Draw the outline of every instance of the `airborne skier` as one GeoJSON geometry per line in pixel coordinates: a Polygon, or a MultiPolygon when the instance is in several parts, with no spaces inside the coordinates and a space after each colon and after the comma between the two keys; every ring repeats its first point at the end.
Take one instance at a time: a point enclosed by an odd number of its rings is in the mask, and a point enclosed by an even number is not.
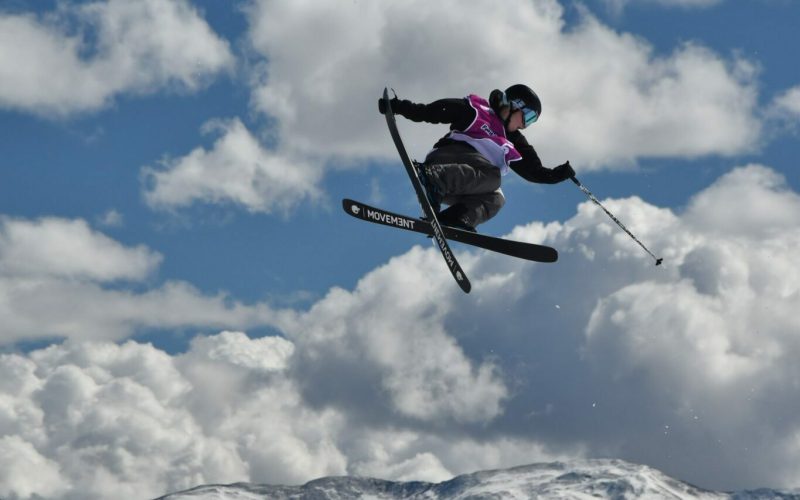
{"type": "Polygon", "coordinates": [[[536,122],[541,113],[541,103],[537,95],[527,86],[519,84],[510,87],[504,92],[496,89],[491,92],[488,101],[476,95],[470,95],[463,99],[442,99],[426,105],[389,97],[387,88],[379,102],[379,112],[385,115],[388,128],[424,213],[424,219],[416,219],[359,203],[348,199],[343,199],[343,209],[350,215],[367,221],[430,235],[435,241],[453,277],[464,292],[469,293],[472,285],[446,242],[448,238],[489,250],[538,262],[555,262],[558,258],[557,250],[547,246],[520,242],[478,234],[475,227],[496,215],[506,201],[500,188],[501,175],[512,170],[531,182],[555,184],[569,178],[601,208],[660,264],[662,260],[653,254],[578,181],[568,161],[552,169],[544,167],[536,152],[519,131],[536,122]],[[423,164],[412,161],[404,147],[395,119],[395,112],[417,122],[450,123],[450,132],[436,143],[423,164]],[[441,202],[450,206],[441,212],[441,202]]]}
{"type": "MultiPolygon", "coordinates": [[[[538,155],[520,131],[538,120],[541,113],[541,102],[535,92],[525,85],[516,84],[503,91],[496,89],[490,93],[489,101],[474,94],[463,98],[440,99],[429,104],[418,104],[395,97],[389,101],[392,111],[416,122],[450,123],[450,132],[436,143],[417,172],[441,224],[475,232],[475,227],[495,216],[506,202],[501,189],[501,176],[512,170],[530,182],[553,184],[574,177],[575,173],[568,161],[552,169],[544,167],[538,155]],[[450,206],[439,213],[442,203],[450,206]]],[[[379,110],[383,115],[386,111],[386,100],[380,99],[379,110]]]]}

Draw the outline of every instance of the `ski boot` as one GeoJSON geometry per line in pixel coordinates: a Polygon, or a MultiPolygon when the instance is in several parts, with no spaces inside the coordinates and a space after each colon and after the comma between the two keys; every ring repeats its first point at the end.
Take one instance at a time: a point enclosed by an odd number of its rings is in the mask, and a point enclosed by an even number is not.
{"type": "Polygon", "coordinates": [[[437,216],[439,222],[443,225],[467,231],[477,233],[476,229],[467,215],[467,207],[461,203],[457,203],[440,212],[437,216]]]}
{"type": "Polygon", "coordinates": [[[440,212],[443,195],[440,189],[429,177],[430,173],[429,167],[425,164],[414,161],[413,164],[420,182],[424,189],[427,197],[432,207],[434,212],[438,214],[440,212]]]}

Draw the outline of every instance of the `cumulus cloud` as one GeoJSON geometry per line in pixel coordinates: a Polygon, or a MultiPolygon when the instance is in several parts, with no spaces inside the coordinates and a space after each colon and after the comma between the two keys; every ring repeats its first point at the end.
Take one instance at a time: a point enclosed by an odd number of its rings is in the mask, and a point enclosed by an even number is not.
{"type": "MultiPolygon", "coordinates": [[[[292,342],[279,338],[250,339],[244,333],[224,332],[216,336],[195,338],[188,352],[175,357],[143,344],[73,343],[53,346],[24,355],[0,355],[0,371],[4,376],[0,394],[0,462],[11,453],[16,457],[0,478],[0,491],[26,499],[35,494],[56,498],[156,497],[163,493],[204,483],[243,480],[297,483],[319,475],[344,474],[349,470],[378,471],[398,477],[428,477],[439,480],[451,475],[432,450],[453,445],[417,432],[378,426],[363,434],[354,428],[343,409],[315,408],[305,401],[297,381],[288,377],[295,350],[292,342]],[[36,467],[38,474],[21,474],[36,467]]],[[[479,451],[481,447],[467,440],[455,440],[466,451],[479,451]]],[[[524,454],[524,445],[507,443],[503,446],[513,453],[524,454]]],[[[479,460],[492,463],[497,457],[481,456],[479,460]]]]}
{"type": "MultiPolygon", "coordinates": [[[[751,166],[733,171],[694,198],[683,218],[690,237],[682,246],[670,281],[651,280],[628,284],[599,301],[588,324],[585,351],[591,362],[606,372],[606,380],[617,385],[635,385],[652,390],[652,397],[642,390],[635,395],[639,403],[660,414],[670,443],[688,454],[702,447],[713,447],[704,458],[721,464],[693,476],[706,481],[725,477],[725,471],[738,470],[740,484],[781,484],[797,487],[796,465],[800,459],[800,448],[794,440],[800,426],[793,403],[797,373],[796,363],[788,361],[798,355],[800,323],[792,312],[800,305],[799,271],[792,253],[800,239],[800,197],[786,188],[785,181],[773,171],[760,166],[751,166]],[[710,435],[704,434],[711,425],[715,429],[710,435]]],[[[654,456],[654,450],[642,450],[638,453],[654,456]]],[[[635,429],[627,429],[632,437],[638,433],[635,429]]]]}
{"type": "Polygon", "coordinates": [[[0,275],[13,276],[69,278],[102,281],[110,281],[122,279],[137,280],[145,278],[160,264],[162,257],[143,246],[128,248],[100,233],[92,230],[85,221],[56,218],[45,218],[34,221],[9,218],[0,218],[0,275]]]}
{"type": "Polygon", "coordinates": [[[146,93],[170,87],[194,92],[216,74],[232,67],[233,58],[227,42],[216,35],[194,7],[186,1],[147,0],[138,2],[107,0],[80,4],[63,3],[54,11],[41,15],[0,13],[0,107],[21,110],[47,116],[62,116],[99,109],[119,95],[127,93],[146,93]]]}
{"type": "Polygon", "coordinates": [[[273,311],[271,321],[283,336],[257,339],[233,331],[194,339],[186,353],[169,354],[138,343],[69,342],[24,354],[5,354],[0,359],[0,450],[26,457],[15,468],[42,467],[47,481],[32,482],[6,475],[0,488],[17,495],[46,494],[55,498],[103,498],[110,491],[161,493],[202,483],[239,481],[298,483],[326,474],[360,473],[389,478],[440,480],[457,473],[565,457],[613,456],[650,465],[702,487],[730,490],[764,486],[798,488],[796,472],[800,457],[800,424],[794,380],[798,380],[800,279],[795,256],[800,240],[800,198],[772,168],[749,164],[732,170],[693,197],[680,213],[654,206],[637,197],[602,201],[666,261],[659,267],[593,203],[582,203],[573,217],[560,224],[535,222],[513,229],[512,238],[555,245],[562,256],[557,264],[534,264],[486,252],[456,248],[475,288],[467,297],[453,284],[435,249],[415,247],[364,276],[353,290],[334,288],[308,310],[273,311]]]}
{"type": "MultiPolygon", "coordinates": [[[[268,62],[253,91],[253,102],[257,110],[276,118],[281,140],[300,149],[319,148],[331,155],[349,158],[365,156],[386,157],[392,154],[376,111],[376,101],[383,86],[390,83],[402,96],[420,102],[475,93],[487,95],[491,89],[525,81],[538,91],[545,105],[542,119],[528,134],[549,165],[567,158],[588,168],[629,163],[641,157],[674,156],[694,157],[709,154],[733,154],[753,148],[760,134],[759,119],[753,115],[756,98],[753,64],[741,59],[728,60],[702,46],[691,44],[676,47],[672,54],[656,55],[646,40],[612,30],[586,11],[578,24],[566,30],[563,7],[554,0],[538,2],[515,1],[498,10],[489,2],[464,5],[451,2],[372,3],[365,5],[332,3],[287,5],[269,0],[258,0],[249,8],[251,44],[268,62]]],[[[423,155],[445,128],[415,125],[404,129],[412,151],[423,155]]]]}
{"type": "MultiPolygon", "coordinates": [[[[364,277],[353,292],[334,290],[284,331],[296,345],[295,359],[304,369],[295,375],[311,405],[349,411],[368,423],[394,421],[401,415],[415,432],[448,420],[448,435],[465,430],[501,462],[507,459],[499,440],[523,442],[548,454],[614,456],[649,464],[699,485],[728,490],[764,485],[797,487],[795,470],[800,456],[794,437],[800,428],[795,405],[796,356],[800,355],[795,311],[800,304],[800,283],[794,251],[800,241],[799,197],[775,171],[758,164],[734,169],[692,198],[680,214],[634,198],[603,202],[666,261],[656,269],[651,259],[594,204],[581,203],[575,216],[563,223],[534,223],[514,229],[513,238],[548,243],[562,250],[559,264],[535,265],[488,253],[461,253],[461,259],[474,283],[474,292],[466,297],[452,284],[435,250],[414,249],[364,277]],[[407,361],[417,372],[434,375],[446,388],[433,398],[419,397],[414,376],[395,386],[393,377],[404,374],[407,361]],[[470,384],[484,401],[495,401],[497,410],[478,412],[449,374],[457,378],[470,374],[470,384]],[[370,403],[382,395],[392,412],[370,403]],[[369,384],[381,379],[380,391],[369,384]],[[436,401],[423,411],[413,408],[436,401]],[[490,366],[491,377],[480,376],[490,366]]],[[[456,461],[442,448],[432,448],[398,462],[384,459],[378,466],[402,475],[402,464],[411,458],[437,468],[429,452],[451,473],[473,465],[456,461]]]]}
{"type": "MultiPolygon", "coordinates": [[[[377,107],[377,100],[385,84],[395,88],[401,97],[420,102],[475,93],[486,95],[493,89],[524,81],[536,89],[544,101],[543,117],[527,135],[548,166],[570,160],[582,170],[629,167],[644,157],[696,157],[713,154],[730,155],[750,151],[758,145],[762,127],[757,113],[756,64],[740,57],[724,57],[699,44],[689,43],[675,47],[671,53],[657,54],[645,39],[613,30],[584,9],[578,23],[567,28],[563,6],[556,0],[533,2],[515,0],[499,10],[489,0],[465,5],[456,1],[343,3],[330,1],[286,4],[272,0],[253,0],[243,9],[250,25],[246,36],[253,53],[249,76],[252,107],[257,114],[267,116],[272,144],[267,148],[237,119],[215,122],[222,136],[210,151],[199,147],[184,157],[165,162],[162,169],[144,168],[146,199],[153,208],[181,208],[196,203],[232,203],[252,211],[286,210],[306,199],[317,199],[316,190],[325,173],[335,168],[348,168],[375,159],[397,161],[377,107]]],[[[447,129],[440,125],[400,123],[411,156],[422,157],[447,129]]]]}
{"type": "Polygon", "coordinates": [[[800,86],[794,87],[781,94],[776,100],[776,105],[780,108],[792,113],[796,115],[800,115],[800,86]]]}
{"type": "Polygon", "coordinates": [[[179,328],[184,327],[247,328],[279,321],[280,315],[264,304],[247,305],[234,301],[224,293],[208,296],[187,283],[173,282],[148,286],[162,260],[162,255],[144,246],[127,247],[90,227],[85,221],[56,218],[29,220],[0,217],[0,325],[0,342],[6,344],[31,338],[64,337],[91,339],[121,339],[140,328],[179,328]]]}
{"type": "Polygon", "coordinates": [[[350,404],[342,392],[357,389],[358,399],[363,401],[387,392],[392,400],[392,409],[413,418],[436,422],[451,420],[466,422],[486,422],[499,415],[508,391],[494,363],[486,362],[476,367],[446,330],[442,322],[452,306],[445,300],[449,293],[448,283],[437,280],[423,284],[441,263],[429,252],[415,249],[401,258],[403,263],[365,277],[354,293],[336,290],[286,328],[300,349],[300,356],[307,360],[306,374],[313,374],[313,380],[330,380],[334,383],[317,386],[315,382],[308,385],[312,398],[328,404],[350,404]],[[376,386],[368,380],[380,380],[383,373],[381,386],[376,386]],[[419,287],[417,293],[407,293],[414,286],[419,287]],[[392,283],[401,283],[394,290],[392,283]],[[365,378],[364,373],[374,374],[365,378]]]}
{"type": "Polygon", "coordinates": [[[42,497],[50,497],[59,493],[69,485],[60,475],[57,463],[41,455],[31,444],[16,436],[5,436],[0,439],[0,467],[2,467],[0,474],[0,493],[7,497],[18,498],[29,498],[36,494],[42,497]]]}
{"type": "Polygon", "coordinates": [[[743,237],[769,236],[786,232],[790,234],[800,222],[800,197],[786,185],[786,181],[782,174],[761,165],[753,164],[733,171],[721,178],[710,187],[693,198],[685,219],[700,230],[712,233],[743,237]]]}
{"type": "Polygon", "coordinates": [[[771,104],[768,110],[768,114],[770,118],[782,124],[787,124],[795,129],[800,121],[800,85],[789,89],[783,92],[776,97],[771,104]]]}
{"type": "Polygon", "coordinates": [[[237,117],[227,121],[217,120],[207,123],[204,129],[207,133],[216,132],[220,135],[210,150],[198,148],[181,158],[165,160],[159,168],[145,167],[143,173],[147,187],[144,197],[150,206],[156,208],[177,208],[201,201],[212,203],[229,203],[242,206],[254,212],[270,212],[277,209],[285,211],[306,199],[320,196],[315,184],[319,181],[320,170],[311,168],[305,159],[264,148],[259,141],[237,117]]]}

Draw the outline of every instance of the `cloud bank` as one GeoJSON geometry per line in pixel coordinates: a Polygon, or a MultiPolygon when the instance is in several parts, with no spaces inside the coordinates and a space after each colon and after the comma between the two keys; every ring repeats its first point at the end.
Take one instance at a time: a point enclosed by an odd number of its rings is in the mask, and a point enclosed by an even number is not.
{"type": "MultiPolygon", "coordinates": [[[[251,314],[283,335],[256,339],[231,331],[194,339],[186,353],[169,354],[139,342],[109,343],[133,317],[104,316],[106,323],[90,318],[79,324],[95,333],[65,332],[73,340],[24,354],[4,354],[0,360],[0,461],[16,458],[0,478],[0,491],[25,498],[35,494],[57,498],[105,498],[113,491],[152,495],[203,483],[239,481],[298,483],[326,474],[369,474],[388,478],[438,480],[466,471],[572,457],[616,457],[650,465],[698,485],[727,491],[762,486],[796,488],[800,449],[797,399],[800,278],[795,256],[800,240],[800,198],[773,169],[755,164],[736,168],[693,197],[680,214],[636,198],[603,200],[606,205],[666,260],[659,268],[592,203],[582,203],[573,217],[562,223],[533,222],[512,231],[513,238],[548,243],[560,249],[562,259],[554,265],[537,265],[489,253],[458,250],[474,285],[473,293],[465,296],[454,286],[434,249],[415,247],[364,276],[353,290],[335,288],[308,310],[273,310],[261,305],[224,306],[197,293],[181,313],[182,323],[208,327],[218,321],[234,324],[251,314]],[[34,482],[24,472],[42,470],[34,482]],[[98,335],[104,325],[116,335],[98,335]]],[[[9,303],[13,260],[8,260],[0,284],[7,319],[67,298],[44,294],[9,303]]],[[[82,301],[104,311],[125,304],[137,311],[141,297],[118,297],[108,290],[82,301]]],[[[145,257],[133,277],[153,271],[155,252],[119,246],[117,252],[145,257]]],[[[65,323],[29,313],[27,333],[65,323]]],[[[115,246],[99,234],[72,229],[95,244],[115,246]]],[[[171,318],[156,315],[152,321],[169,328],[171,318]]],[[[5,235],[3,248],[23,240],[5,235]]]]}
{"type": "Polygon", "coordinates": [[[143,328],[180,328],[205,325],[215,328],[248,328],[273,322],[279,317],[265,304],[250,305],[242,304],[221,293],[214,296],[205,295],[188,283],[171,281],[156,286],[154,280],[163,256],[144,246],[127,247],[92,228],[82,219],[45,218],[34,220],[0,217],[0,342],[7,344],[22,340],[56,338],[120,340],[143,328]]]}
{"type": "MultiPolygon", "coordinates": [[[[493,89],[524,81],[537,90],[544,103],[542,119],[527,134],[547,165],[553,166],[569,160],[581,171],[603,168],[629,168],[642,158],[665,157],[695,158],[707,155],[733,155],[754,150],[760,142],[762,124],[757,112],[756,64],[740,57],[725,57],[697,43],[680,44],[669,54],[657,54],[645,39],[613,30],[584,9],[576,24],[568,27],[563,6],[555,0],[532,2],[514,0],[498,10],[490,0],[465,5],[452,0],[441,2],[371,2],[367,5],[331,1],[287,4],[270,0],[254,0],[244,9],[250,26],[245,39],[253,54],[250,78],[252,111],[269,119],[269,135],[276,141],[269,151],[251,148],[236,160],[237,186],[220,187],[218,178],[233,167],[231,162],[198,164],[198,151],[168,164],[147,188],[147,198],[158,208],[184,207],[193,203],[234,203],[249,210],[269,211],[283,200],[306,198],[328,171],[374,160],[397,160],[377,107],[377,99],[385,85],[395,88],[401,97],[421,102],[476,93],[486,95],[493,89]],[[302,184],[263,174],[268,163],[292,173],[295,162],[301,164],[302,184]]],[[[421,158],[447,129],[442,125],[400,123],[410,154],[421,158]]],[[[258,135],[248,131],[228,129],[229,136],[258,135]]]]}
{"type": "MultiPolygon", "coordinates": [[[[250,8],[250,39],[255,49],[269,61],[261,81],[253,90],[255,108],[277,119],[281,140],[302,150],[321,146],[332,155],[388,157],[375,103],[384,83],[390,83],[402,96],[419,102],[476,92],[486,95],[492,89],[523,81],[535,88],[545,103],[542,119],[529,134],[553,164],[565,155],[588,168],[631,162],[640,157],[732,154],[749,150],[758,136],[758,119],[753,119],[756,95],[751,64],[743,60],[727,60],[704,47],[691,44],[677,47],[671,55],[656,55],[646,40],[612,30],[586,11],[577,25],[567,28],[562,5],[553,0],[535,2],[515,1],[501,9],[492,8],[491,2],[479,2],[466,7],[456,2],[410,2],[400,6],[386,2],[346,6],[336,3],[284,5],[270,0],[259,0],[250,8]],[[295,30],[299,24],[310,29],[295,30]]],[[[432,127],[408,134],[411,143],[425,151],[445,129],[432,127]]]]}
{"type": "Polygon", "coordinates": [[[56,10],[41,16],[0,12],[0,108],[14,109],[51,117],[64,117],[77,113],[95,111],[107,105],[117,96],[124,94],[143,94],[171,88],[192,92],[202,87],[220,72],[232,68],[233,58],[228,42],[217,36],[200,16],[196,8],[186,1],[148,0],[129,2],[122,0],[108,0],[83,3],[61,2],[56,10]]]}

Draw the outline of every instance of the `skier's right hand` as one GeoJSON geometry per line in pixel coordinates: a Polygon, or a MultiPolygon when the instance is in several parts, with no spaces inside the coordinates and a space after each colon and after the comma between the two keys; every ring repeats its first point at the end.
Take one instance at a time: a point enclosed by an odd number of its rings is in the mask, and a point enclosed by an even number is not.
{"type": "MultiPolygon", "coordinates": [[[[378,102],[378,107],[380,114],[386,114],[386,101],[381,97],[378,102]]],[[[396,96],[389,100],[393,111],[397,111],[397,104],[399,100],[396,96]]]]}
{"type": "Polygon", "coordinates": [[[553,169],[554,172],[562,181],[574,177],[576,174],[574,170],[568,161],[558,166],[553,169]]]}

